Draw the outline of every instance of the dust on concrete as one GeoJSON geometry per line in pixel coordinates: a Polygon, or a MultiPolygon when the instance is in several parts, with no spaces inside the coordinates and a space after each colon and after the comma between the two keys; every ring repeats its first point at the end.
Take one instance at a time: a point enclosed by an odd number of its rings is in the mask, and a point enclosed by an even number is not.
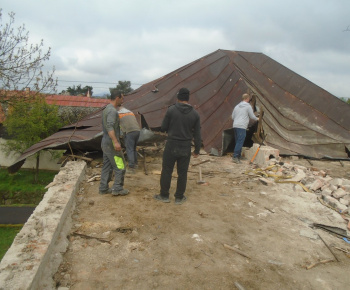
{"type": "MultiPolygon", "coordinates": [[[[127,196],[98,195],[98,181],[82,183],[77,199],[77,206],[73,216],[73,225],[69,237],[69,245],[55,278],[57,287],[75,289],[233,289],[241,287],[245,289],[348,289],[350,284],[350,256],[334,247],[350,251],[350,245],[341,239],[327,232],[309,227],[310,221],[346,229],[347,222],[337,212],[321,204],[314,193],[305,192],[294,184],[281,184],[263,185],[255,176],[248,176],[243,173],[252,168],[248,161],[238,165],[231,162],[231,156],[218,157],[203,155],[196,159],[191,159],[186,194],[188,200],[182,205],[175,205],[173,196],[176,183],[175,175],[172,183],[170,204],[160,202],[153,199],[153,195],[159,193],[159,182],[161,167],[161,153],[148,151],[146,161],[147,176],[142,164],[135,174],[126,173],[125,186],[131,193],[127,196]],[[203,184],[198,184],[200,166],[202,171],[203,184]],[[326,244],[332,249],[339,261],[338,263],[326,244]],[[305,268],[314,265],[310,270],[305,268]]],[[[303,159],[286,160],[282,161],[326,171],[332,177],[350,178],[350,162],[322,161],[313,161],[312,165],[303,159]]],[[[87,171],[87,178],[100,173],[101,169],[95,162],[87,171]]]]}

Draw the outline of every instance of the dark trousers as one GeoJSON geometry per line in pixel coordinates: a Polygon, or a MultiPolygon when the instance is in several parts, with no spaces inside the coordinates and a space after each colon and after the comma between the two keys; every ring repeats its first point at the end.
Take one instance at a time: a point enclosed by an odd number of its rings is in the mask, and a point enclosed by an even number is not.
{"type": "Polygon", "coordinates": [[[246,135],[246,130],[241,128],[232,128],[234,129],[235,143],[233,158],[240,158],[241,156],[241,151],[244,144],[245,139],[246,135]]]}
{"type": "Polygon", "coordinates": [[[177,171],[178,177],[177,182],[177,186],[175,194],[175,198],[183,198],[186,189],[187,179],[187,173],[190,161],[191,155],[191,141],[176,141],[168,140],[166,143],[163,155],[162,169],[160,181],[161,190],[160,191],[160,195],[163,197],[169,197],[169,191],[171,184],[171,180],[174,167],[176,162],[177,167],[177,171]]]}
{"type": "Polygon", "coordinates": [[[132,168],[133,168],[138,164],[137,159],[137,153],[136,148],[138,140],[140,135],[140,131],[132,131],[134,132],[127,133],[125,137],[125,143],[126,151],[128,159],[129,167],[132,168]]]}

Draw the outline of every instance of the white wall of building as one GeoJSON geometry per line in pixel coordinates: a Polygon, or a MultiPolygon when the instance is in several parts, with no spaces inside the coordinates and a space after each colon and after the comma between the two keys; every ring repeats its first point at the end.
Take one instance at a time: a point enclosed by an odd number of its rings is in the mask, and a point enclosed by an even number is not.
{"type": "MultiPolygon", "coordinates": [[[[39,165],[39,169],[48,170],[55,170],[59,171],[61,164],[57,164],[58,160],[59,159],[53,159],[51,154],[50,153],[46,151],[42,151],[40,155],[39,165]]],[[[8,167],[14,163],[20,155],[20,154],[13,153],[9,155],[6,154],[1,146],[5,141],[4,139],[0,138],[0,167],[8,167]]],[[[22,168],[28,169],[32,169],[36,167],[36,159],[35,155],[33,155],[26,159],[26,160],[22,168]]]]}

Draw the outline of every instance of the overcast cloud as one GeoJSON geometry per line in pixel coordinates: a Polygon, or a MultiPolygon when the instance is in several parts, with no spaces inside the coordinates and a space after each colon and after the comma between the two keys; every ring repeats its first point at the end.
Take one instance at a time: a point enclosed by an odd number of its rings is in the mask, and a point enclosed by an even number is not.
{"type": "Polygon", "coordinates": [[[219,49],[261,52],[338,97],[350,97],[350,31],[345,31],[350,25],[350,0],[283,0],[254,0],[246,1],[224,0],[97,0],[62,0],[58,1],[44,0],[2,0],[3,23],[7,20],[7,14],[11,11],[15,13],[15,26],[25,25],[30,34],[30,43],[38,43],[42,38],[46,47],[51,47],[52,53],[46,68],[55,67],[59,85],[59,92],[72,85],[93,86],[94,95],[109,92],[108,88],[113,87],[121,80],[129,80],[134,88],[160,77],[188,63],[219,49]]]}

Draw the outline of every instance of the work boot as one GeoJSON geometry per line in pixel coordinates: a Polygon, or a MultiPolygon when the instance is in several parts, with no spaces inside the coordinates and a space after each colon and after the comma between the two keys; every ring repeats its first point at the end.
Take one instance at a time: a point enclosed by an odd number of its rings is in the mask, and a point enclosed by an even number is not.
{"type": "Polygon", "coordinates": [[[112,189],[109,189],[105,191],[101,191],[100,189],[99,194],[104,195],[104,194],[108,194],[112,193],[112,189]]]}
{"type": "Polygon", "coordinates": [[[184,203],[187,199],[186,196],[181,197],[183,198],[175,198],[175,204],[180,205],[184,203]]]}
{"type": "Polygon", "coordinates": [[[233,159],[232,157],[232,162],[238,164],[242,162],[238,159],[239,158],[234,157],[233,159]]]}
{"type": "Polygon", "coordinates": [[[125,189],[121,189],[123,190],[115,191],[113,189],[112,194],[114,196],[123,196],[129,194],[129,190],[125,189]]]}
{"type": "Polygon", "coordinates": [[[164,197],[159,194],[158,195],[154,195],[153,198],[159,201],[161,201],[165,203],[170,203],[170,201],[168,197],[164,197]]]}

